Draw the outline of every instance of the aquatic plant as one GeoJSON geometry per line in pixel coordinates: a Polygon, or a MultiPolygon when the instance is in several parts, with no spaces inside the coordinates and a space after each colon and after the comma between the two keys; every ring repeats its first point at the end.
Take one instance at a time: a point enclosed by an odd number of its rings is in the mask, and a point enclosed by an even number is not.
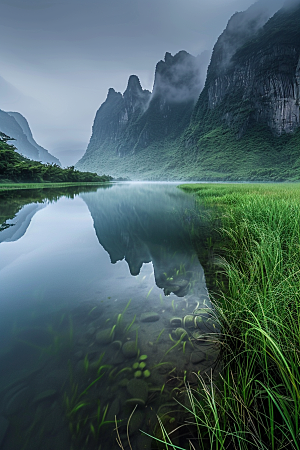
{"type": "Polygon", "coordinates": [[[133,319],[132,320],[130,324],[125,327],[125,334],[129,332],[134,323],[136,319],[136,314],[135,314],[133,319]]]}
{"type": "Polygon", "coordinates": [[[153,285],[152,289],[151,287],[146,297],[146,300],[148,298],[152,291],[154,287],[153,285]]]}
{"type": "Polygon", "coordinates": [[[164,327],[160,332],[155,342],[157,345],[159,341],[161,336],[165,330],[164,327]]]}

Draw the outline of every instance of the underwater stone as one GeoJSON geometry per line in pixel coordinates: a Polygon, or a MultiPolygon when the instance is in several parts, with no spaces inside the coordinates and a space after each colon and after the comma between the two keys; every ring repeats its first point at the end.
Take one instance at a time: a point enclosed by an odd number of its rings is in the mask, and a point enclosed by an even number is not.
{"type": "Polygon", "coordinates": [[[143,424],[145,415],[144,414],[140,409],[137,409],[131,418],[128,429],[130,435],[139,430],[143,424]]]}
{"type": "Polygon", "coordinates": [[[127,390],[130,395],[135,398],[140,398],[146,402],[146,401],[148,397],[148,385],[145,381],[133,378],[128,382],[127,386],[127,390]]]}
{"type": "Polygon", "coordinates": [[[96,330],[96,328],[94,327],[90,327],[87,331],[87,335],[89,336],[93,336],[95,334],[96,330]]]}
{"type": "Polygon", "coordinates": [[[114,336],[114,331],[112,334],[110,328],[102,330],[101,330],[97,332],[96,337],[96,341],[99,343],[104,344],[108,344],[112,341],[114,336]]]}
{"type": "Polygon", "coordinates": [[[0,416],[0,449],[2,444],[2,443],[6,434],[7,430],[9,426],[9,421],[2,416],[0,416]]]}
{"type": "Polygon", "coordinates": [[[185,279],[178,280],[177,278],[176,283],[176,285],[180,287],[180,288],[184,287],[188,285],[188,281],[185,279]]]}
{"type": "Polygon", "coordinates": [[[186,315],[183,320],[183,326],[187,328],[193,328],[195,327],[194,316],[192,315],[186,315]]]}
{"type": "Polygon", "coordinates": [[[56,395],[57,391],[54,389],[50,389],[45,391],[44,391],[40,393],[33,399],[33,403],[37,403],[46,399],[48,399],[56,395]]]}
{"type": "Polygon", "coordinates": [[[144,435],[140,434],[142,435],[137,436],[136,443],[136,448],[140,449],[141,450],[151,450],[152,446],[152,438],[148,436],[144,435]]]}
{"type": "Polygon", "coordinates": [[[140,319],[143,322],[153,322],[158,321],[160,317],[159,314],[158,314],[154,312],[145,312],[147,313],[142,313],[140,319]]]}
{"type": "Polygon", "coordinates": [[[127,358],[131,358],[136,356],[137,354],[137,350],[135,341],[127,341],[127,342],[123,344],[122,349],[123,355],[127,358]]]}
{"type": "Polygon", "coordinates": [[[118,397],[116,397],[109,407],[108,412],[106,418],[106,420],[110,421],[114,421],[116,416],[119,414],[120,410],[120,402],[118,397]]]}
{"type": "Polygon", "coordinates": [[[194,325],[196,329],[202,322],[203,320],[204,319],[200,316],[196,316],[194,319],[194,325]]]}
{"type": "Polygon", "coordinates": [[[182,324],[182,319],[178,317],[173,317],[175,318],[170,319],[170,325],[173,327],[180,327],[182,324]]]}
{"type": "Polygon", "coordinates": [[[74,355],[74,356],[78,361],[78,359],[82,359],[83,355],[83,351],[81,350],[77,351],[74,355]]]}
{"type": "Polygon", "coordinates": [[[5,408],[5,414],[8,415],[12,415],[16,413],[20,410],[24,408],[28,401],[30,397],[30,395],[28,387],[25,387],[15,393],[8,401],[5,408]]]}
{"type": "Polygon", "coordinates": [[[183,334],[183,340],[186,340],[188,335],[186,330],[183,328],[178,328],[172,331],[172,335],[178,340],[182,337],[183,334]]]}
{"type": "Polygon", "coordinates": [[[127,387],[129,380],[126,378],[125,378],[121,380],[118,384],[119,387],[127,387]]]}
{"type": "Polygon", "coordinates": [[[111,347],[117,350],[121,349],[122,345],[122,342],[119,340],[115,340],[117,341],[113,341],[111,344],[111,347]]]}
{"type": "Polygon", "coordinates": [[[205,360],[206,360],[206,354],[204,352],[200,351],[193,351],[190,357],[190,362],[193,364],[198,364],[205,360]]]}
{"type": "Polygon", "coordinates": [[[129,398],[131,399],[127,399],[125,403],[127,404],[136,405],[136,404],[141,406],[145,406],[145,404],[144,400],[137,398],[129,398]]]}

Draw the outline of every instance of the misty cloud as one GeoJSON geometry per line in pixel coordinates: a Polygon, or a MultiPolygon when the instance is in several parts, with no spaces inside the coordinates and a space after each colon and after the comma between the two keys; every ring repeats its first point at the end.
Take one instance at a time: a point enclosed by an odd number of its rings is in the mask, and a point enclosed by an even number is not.
{"type": "Polygon", "coordinates": [[[164,61],[161,61],[157,64],[155,78],[153,93],[153,98],[158,95],[162,97],[167,102],[187,102],[192,101],[196,102],[204,86],[209,59],[210,55],[209,52],[204,52],[196,57],[189,54],[186,52],[182,51],[173,56],[169,53],[166,53],[164,61]]]}
{"type": "Polygon", "coordinates": [[[238,12],[233,15],[228,22],[227,27],[219,38],[215,47],[215,64],[218,65],[217,70],[224,70],[229,64],[234,53],[252,36],[254,36],[257,31],[263,27],[268,20],[282,5],[284,0],[260,0],[253,4],[245,12],[238,12]]]}

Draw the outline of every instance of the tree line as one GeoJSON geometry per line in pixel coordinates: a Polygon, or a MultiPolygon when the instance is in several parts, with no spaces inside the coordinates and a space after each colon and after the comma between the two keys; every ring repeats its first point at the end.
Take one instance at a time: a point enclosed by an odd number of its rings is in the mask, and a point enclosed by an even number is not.
{"type": "Polygon", "coordinates": [[[100,176],[95,173],[87,172],[81,172],[77,170],[72,166],[63,169],[56,164],[52,163],[48,163],[44,164],[38,161],[31,160],[21,155],[17,152],[15,147],[6,141],[14,140],[0,131],[0,181],[3,182],[82,182],[103,182],[110,181],[114,178],[108,175],[104,175],[100,176]]]}

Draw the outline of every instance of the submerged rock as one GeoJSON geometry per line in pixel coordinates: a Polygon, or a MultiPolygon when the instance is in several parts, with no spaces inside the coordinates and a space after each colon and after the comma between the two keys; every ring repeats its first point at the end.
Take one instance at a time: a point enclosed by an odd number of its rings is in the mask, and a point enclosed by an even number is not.
{"type": "Polygon", "coordinates": [[[8,395],[6,404],[5,409],[5,414],[8,415],[12,415],[25,408],[29,400],[30,396],[29,388],[27,386],[23,387],[19,390],[15,392],[10,396],[11,395],[8,395]]]}
{"type": "Polygon", "coordinates": [[[170,319],[170,325],[173,327],[181,327],[182,325],[182,319],[178,317],[173,317],[175,318],[170,319]]]}
{"type": "Polygon", "coordinates": [[[148,397],[148,385],[145,381],[137,379],[131,379],[127,385],[127,390],[130,395],[134,398],[139,398],[146,402],[148,397]]]}
{"type": "Polygon", "coordinates": [[[137,354],[137,349],[135,341],[127,341],[127,342],[123,344],[122,349],[123,355],[127,358],[131,358],[136,356],[137,354]]]}
{"type": "Polygon", "coordinates": [[[147,313],[142,313],[140,319],[143,322],[153,322],[158,321],[160,317],[158,313],[152,312],[145,312],[147,313]]]}
{"type": "Polygon", "coordinates": [[[33,403],[37,403],[44,400],[48,399],[55,396],[57,393],[58,392],[54,389],[49,389],[47,390],[42,392],[36,395],[37,396],[33,399],[33,403]]]}
{"type": "Polygon", "coordinates": [[[194,328],[195,326],[194,319],[195,319],[193,315],[186,315],[183,320],[183,326],[186,328],[194,328]]]}
{"type": "Polygon", "coordinates": [[[206,360],[206,354],[204,352],[200,351],[193,351],[190,357],[190,362],[193,364],[198,364],[205,360],[206,360]]]}
{"type": "Polygon", "coordinates": [[[130,420],[128,430],[130,435],[131,434],[132,434],[141,428],[142,424],[143,424],[145,415],[144,414],[140,409],[137,409],[134,413],[130,420]]]}
{"type": "Polygon", "coordinates": [[[172,335],[175,339],[180,340],[178,339],[186,340],[188,336],[188,335],[187,331],[183,328],[178,328],[172,331],[172,335]]]}
{"type": "Polygon", "coordinates": [[[0,416],[0,448],[1,448],[3,440],[4,440],[5,436],[9,426],[9,421],[2,416],[0,416]]]}
{"type": "Polygon", "coordinates": [[[131,399],[127,399],[125,403],[131,405],[136,405],[145,406],[145,401],[143,399],[135,398],[129,398],[131,399]]]}
{"type": "Polygon", "coordinates": [[[97,332],[96,337],[96,341],[101,344],[108,344],[113,340],[114,334],[114,333],[111,328],[106,328],[108,329],[101,330],[97,332]]]}
{"type": "Polygon", "coordinates": [[[110,421],[114,421],[116,415],[117,417],[120,411],[120,402],[118,397],[116,397],[114,401],[111,404],[108,410],[107,417],[106,415],[106,420],[110,421]]]}

